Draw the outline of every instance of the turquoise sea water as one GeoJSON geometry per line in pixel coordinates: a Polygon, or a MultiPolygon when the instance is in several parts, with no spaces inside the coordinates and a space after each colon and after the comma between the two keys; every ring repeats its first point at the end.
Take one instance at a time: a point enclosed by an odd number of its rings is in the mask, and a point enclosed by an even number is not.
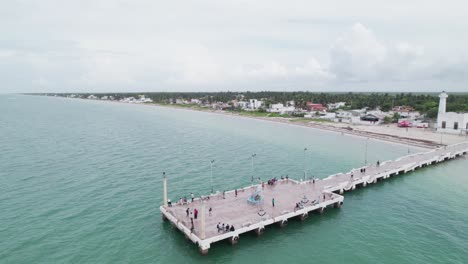
{"type": "MultiPolygon", "coordinates": [[[[347,194],[342,209],[329,209],[324,215],[313,215],[304,222],[293,221],[285,228],[269,227],[261,238],[248,234],[241,236],[239,244],[233,247],[225,243],[213,244],[208,256],[200,256],[197,247],[186,241],[181,234],[162,221],[158,208],[162,201],[162,172],[167,171],[169,195],[174,200],[189,193],[206,194],[210,189],[210,160],[215,159],[213,183],[216,190],[226,190],[248,185],[251,175],[250,154],[256,152],[255,173],[264,179],[284,175],[299,179],[303,169],[303,149],[307,146],[306,159],[308,174],[320,178],[364,164],[365,139],[305,128],[243,118],[149,106],[143,106],[57,98],[14,95],[2,95],[0,99],[0,263],[292,263],[468,263],[468,160],[463,158],[428,168],[347,194]]],[[[368,146],[368,158],[370,162],[398,157],[407,154],[407,147],[370,140],[368,146]]]]}

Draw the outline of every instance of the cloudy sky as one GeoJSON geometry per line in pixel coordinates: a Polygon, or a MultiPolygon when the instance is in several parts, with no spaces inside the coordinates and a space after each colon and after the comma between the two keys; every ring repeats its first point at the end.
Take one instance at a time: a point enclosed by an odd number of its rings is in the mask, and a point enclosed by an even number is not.
{"type": "Polygon", "coordinates": [[[257,0],[253,1],[208,0],[162,1],[89,0],[71,1],[56,0],[26,1],[13,0],[0,2],[0,93],[25,92],[190,91],[265,90],[356,91],[468,91],[468,4],[464,1],[412,0],[294,1],[257,0]]]}

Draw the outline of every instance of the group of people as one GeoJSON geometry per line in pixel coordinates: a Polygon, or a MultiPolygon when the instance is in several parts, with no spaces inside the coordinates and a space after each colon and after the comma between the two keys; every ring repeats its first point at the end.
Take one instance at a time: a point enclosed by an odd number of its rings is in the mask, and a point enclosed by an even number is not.
{"type": "Polygon", "coordinates": [[[304,208],[304,206],[302,202],[297,202],[299,203],[296,203],[294,210],[298,210],[304,208]]]}
{"type": "Polygon", "coordinates": [[[366,168],[361,168],[360,171],[361,173],[365,173],[366,172],[366,168]]]}
{"type": "Polygon", "coordinates": [[[192,215],[194,219],[197,219],[198,217],[198,213],[199,213],[197,209],[193,209],[191,212],[190,208],[187,208],[186,211],[186,216],[189,217],[189,215],[192,219],[192,215]]]}
{"type": "MultiPolygon", "coordinates": [[[[178,204],[181,205],[189,204],[188,203],[188,201],[187,196],[182,197],[184,198],[179,198],[178,204]]],[[[191,199],[192,204],[193,203],[195,198],[195,196],[192,192],[190,195],[191,199]]]]}
{"type": "Polygon", "coordinates": [[[229,232],[235,231],[235,229],[233,225],[225,224],[224,223],[222,224],[219,222],[217,225],[217,227],[218,233],[229,232]]]}
{"type": "Polygon", "coordinates": [[[277,182],[277,178],[275,177],[271,179],[270,179],[267,181],[268,185],[273,185],[277,182]]]}

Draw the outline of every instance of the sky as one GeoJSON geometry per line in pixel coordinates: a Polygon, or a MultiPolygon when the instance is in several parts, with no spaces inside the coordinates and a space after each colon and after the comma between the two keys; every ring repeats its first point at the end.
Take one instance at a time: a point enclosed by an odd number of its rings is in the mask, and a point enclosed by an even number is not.
{"type": "Polygon", "coordinates": [[[284,91],[427,92],[449,91],[468,92],[468,1],[408,0],[299,1],[291,0],[287,1],[259,0],[252,1],[210,0],[185,1],[137,0],[82,0],[78,1],[48,0],[34,1],[0,1],[0,93],[43,92],[87,92],[192,91],[258,91],[263,90],[284,91]]]}

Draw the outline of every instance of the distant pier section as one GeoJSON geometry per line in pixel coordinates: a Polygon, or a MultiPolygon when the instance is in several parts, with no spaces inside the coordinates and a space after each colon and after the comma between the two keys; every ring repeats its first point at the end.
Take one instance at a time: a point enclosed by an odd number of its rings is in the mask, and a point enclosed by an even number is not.
{"type": "Polygon", "coordinates": [[[280,179],[266,183],[252,185],[244,188],[195,198],[188,197],[187,201],[169,202],[167,196],[167,180],[165,176],[163,181],[164,197],[164,203],[160,208],[163,219],[169,221],[173,226],[181,231],[187,238],[198,246],[201,254],[207,254],[211,244],[222,240],[226,240],[233,244],[239,243],[240,235],[252,231],[260,236],[268,225],[276,224],[281,227],[287,225],[288,221],[294,217],[304,221],[312,212],[323,213],[327,207],[341,207],[344,200],[343,192],[354,190],[359,187],[363,187],[425,167],[466,155],[468,151],[468,141],[457,144],[443,147],[426,152],[409,155],[393,160],[355,169],[347,173],[339,173],[323,179],[314,179],[302,181],[298,181],[291,179],[280,179]],[[221,231],[217,224],[229,224],[229,229],[220,225],[221,231]]]}

